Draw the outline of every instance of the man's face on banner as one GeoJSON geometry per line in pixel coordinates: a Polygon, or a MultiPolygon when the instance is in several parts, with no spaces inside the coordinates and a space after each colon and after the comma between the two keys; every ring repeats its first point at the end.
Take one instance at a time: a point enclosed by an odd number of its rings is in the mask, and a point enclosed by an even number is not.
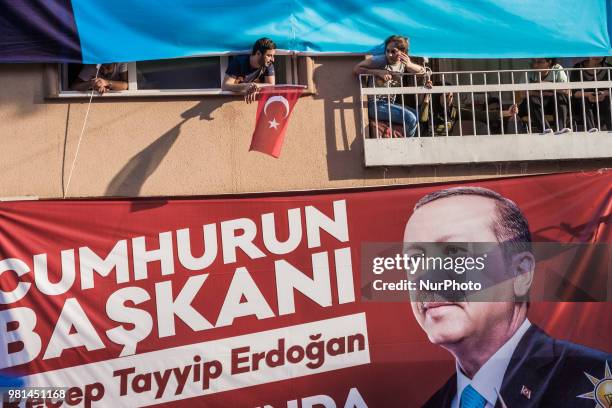
{"type": "MultiPolygon", "coordinates": [[[[474,195],[463,195],[443,198],[428,203],[416,210],[407,222],[403,239],[406,247],[410,249],[410,243],[438,243],[437,247],[445,251],[443,243],[472,242],[494,243],[498,241],[491,227],[497,215],[495,200],[474,195]]],[[[486,338],[491,333],[489,329],[502,322],[510,320],[513,312],[513,301],[483,302],[450,301],[438,298],[425,302],[422,297],[412,303],[412,309],[417,321],[426,333],[432,343],[443,345],[455,344],[471,338],[486,338]]],[[[514,295],[511,283],[506,283],[487,289],[487,299],[512,299],[514,295]]],[[[498,251],[487,259],[487,267],[506,269],[502,253],[498,251]]],[[[447,251],[454,252],[456,248],[451,248],[447,251]]],[[[428,256],[441,254],[425,254],[428,256]]]]}

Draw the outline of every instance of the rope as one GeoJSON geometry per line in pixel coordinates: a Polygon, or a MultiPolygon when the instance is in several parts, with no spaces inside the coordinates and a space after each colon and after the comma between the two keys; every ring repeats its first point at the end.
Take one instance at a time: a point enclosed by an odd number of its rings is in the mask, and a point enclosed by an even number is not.
{"type": "MultiPolygon", "coordinates": [[[[72,176],[74,170],[80,147],[87,121],[91,106],[94,93],[94,89],[92,88],[85,117],[83,123],[78,142],[77,147],[69,175],[65,191],[64,190],[63,198],[67,198],[72,176]]],[[[101,65],[98,63],[96,73],[94,80],[98,78],[99,70],[101,65]]]]}

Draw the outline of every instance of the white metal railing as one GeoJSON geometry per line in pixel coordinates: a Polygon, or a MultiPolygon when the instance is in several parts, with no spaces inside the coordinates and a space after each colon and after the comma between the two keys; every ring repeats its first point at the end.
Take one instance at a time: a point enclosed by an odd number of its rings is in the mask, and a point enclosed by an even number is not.
{"type": "Polygon", "coordinates": [[[581,78],[581,81],[559,82],[542,81],[543,70],[458,71],[434,73],[428,78],[420,77],[410,74],[396,75],[393,81],[381,86],[373,75],[360,75],[361,115],[365,138],[368,128],[375,129],[370,136],[376,138],[388,136],[410,137],[406,124],[406,115],[410,115],[410,107],[417,118],[415,137],[435,136],[519,133],[535,133],[535,123],[539,123],[538,133],[546,131],[612,131],[610,124],[612,120],[612,73],[609,67],[600,68],[598,76],[604,80],[585,81],[586,71],[593,72],[591,68],[572,68],[563,70],[568,77],[581,78]],[[596,93],[601,101],[594,103],[584,91],[596,93]],[[392,111],[401,112],[402,121],[392,117],[392,111]],[[424,83],[427,78],[434,83],[433,89],[427,88],[424,83]],[[499,109],[490,109],[489,105],[494,99],[499,109]],[[512,114],[507,110],[513,106],[520,111],[512,114]],[[448,118],[454,108],[457,112],[456,118],[448,118]],[[537,82],[529,82],[529,75],[536,76],[537,82]],[[412,104],[406,102],[406,96],[412,97],[412,104]],[[538,111],[540,118],[533,118],[534,111],[538,111]],[[542,108],[531,107],[538,102],[542,108]],[[422,117],[427,117],[430,123],[424,122],[422,117]],[[387,113],[379,118],[381,110],[387,113]],[[395,105],[386,109],[379,109],[386,106],[395,105]],[[442,125],[437,127],[436,120],[442,125]],[[563,118],[567,123],[560,123],[563,118]]]}

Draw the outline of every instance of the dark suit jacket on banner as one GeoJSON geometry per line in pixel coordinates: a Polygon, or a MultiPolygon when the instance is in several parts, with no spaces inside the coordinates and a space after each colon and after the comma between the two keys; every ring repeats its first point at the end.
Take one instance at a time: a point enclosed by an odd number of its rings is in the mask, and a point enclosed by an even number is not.
{"type": "MultiPolygon", "coordinates": [[[[505,372],[500,393],[508,408],[554,407],[559,408],[592,408],[598,405],[594,399],[577,397],[594,391],[595,385],[584,373],[590,374],[594,379],[601,380],[605,378],[606,360],[612,363],[612,355],[569,342],[553,339],[533,324],[520,341],[505,372]]],[[[449,408],[456,393],[457,379],[455,373],[442,388],[436,392],[424,406],[426,408],[449,408]]],[[[495,408],[503,407],[498,397],[495,408]]]]}

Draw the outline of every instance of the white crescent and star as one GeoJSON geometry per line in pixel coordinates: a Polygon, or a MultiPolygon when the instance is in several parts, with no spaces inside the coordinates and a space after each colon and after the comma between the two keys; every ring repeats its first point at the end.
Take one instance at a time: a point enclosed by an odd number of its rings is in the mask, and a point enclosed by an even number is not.
{"type": "MultiPolygon", "coordinates": [[[[265,104],[263,110],[265,115],[267,114],[267,110],[268,106],[272,104],[277,102],[282,103],[285,108],[285,116],[280,120],[287,118],[289,113],[289,104],[286,98],[282,96],[273,96],[268,99],[265,104]]],[[[278,129],[279,123],[273,118],[269,123],[270,128],[278,129]]]]}

